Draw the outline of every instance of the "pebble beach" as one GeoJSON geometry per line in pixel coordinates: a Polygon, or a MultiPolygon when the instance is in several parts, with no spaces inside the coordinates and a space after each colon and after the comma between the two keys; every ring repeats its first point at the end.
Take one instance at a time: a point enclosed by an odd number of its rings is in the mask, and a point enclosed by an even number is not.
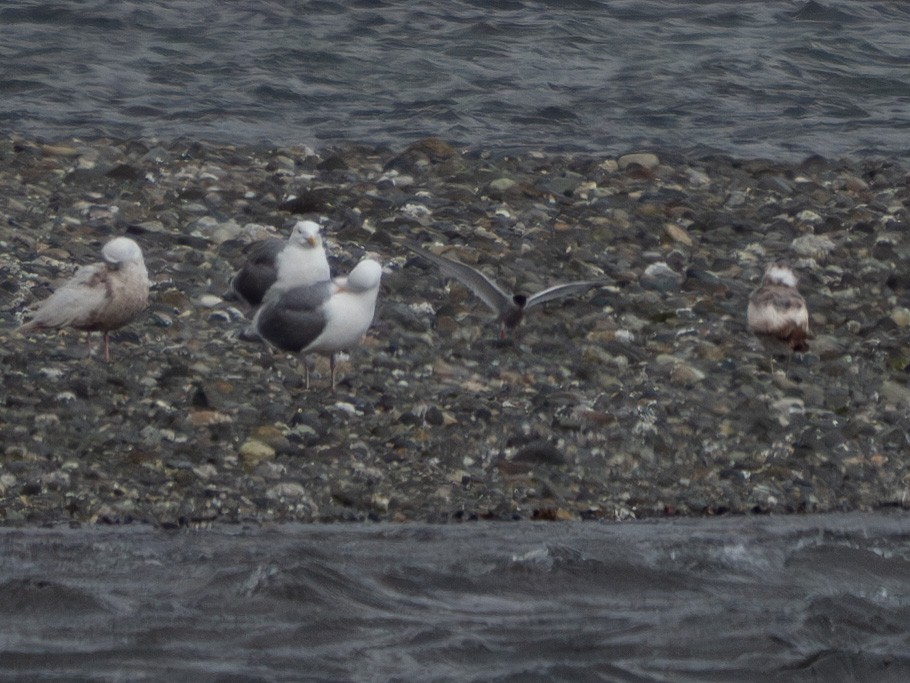
{"type": "Polygon", "coordinates": [[[910,426],[909,177],[902,164],[881,159],[784,162],[714,156],[692,158],[645,150],[614,157],[533,153],[508,155],[458,147],[431,137],[406,147],[260,148],[182,140],[42,139],[9,135],[0,141],[0,374],[0,525],[13,526],[145,523],[166,528],[296,521],[622,520],[663,516],[858,511],[909,506],[910,475],[905,456],[910,426]],[[250,244],[266,237],[286,237],[296,219],[321,220],[333,274],[345,274],[368,253],[385,267],[375,321],[363,343],[340,364],[336,393],[328,390],[328,361],[320,359],[309,391],[298,359],[240,338],[251,311],[224,295],[250,244]],[[119,234],[140,243],[153,285],[148,311],[112,336],[110,365],[88,353],[83,332],[17,335],[26,310],[82,265],[97,261],[102,243],[119,234]],[[404,248],[408,241],[472,265],[512,290],[530,292],[567,280],[605,279],[605,287],[536,309],[515,333],[502,340],[483,303],[404,248]],[[811,315],[809,351],[788,355],[768,348],[745,328],[746,303],[768,262],[784,257],[794,266],[811,315]]]}

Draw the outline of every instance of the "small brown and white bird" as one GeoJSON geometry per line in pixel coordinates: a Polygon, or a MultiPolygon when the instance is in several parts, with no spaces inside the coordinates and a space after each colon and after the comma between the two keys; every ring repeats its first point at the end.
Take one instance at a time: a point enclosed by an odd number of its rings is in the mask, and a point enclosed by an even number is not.
{"type": "Polygon", "coordinates": [[[103,262],[78,268],[74,276],[35,309],[30,320],[18,328],[17,332],[26,333],[40,330],[70,327],[89,332],[89,345],[92,331],[103,331],[105,361],[110,363],[109,332],[124,326],[133,320],[148,306],[149,280],[141,249],[134,240],[124,237],[118,237],[106,243],[102,249],[103,262]]]}
{"type": "Polygon", "coordinates": [[[781,260],[768,265],[760,285],[750,295],[747,312],[748,327],[754,334],[772,337],[786,344],[794,351],[804,351],[808,349],[807,339],[809,335],[809,315],[805,300],[798,290],[798,277],[788,263],[781,260]]]}

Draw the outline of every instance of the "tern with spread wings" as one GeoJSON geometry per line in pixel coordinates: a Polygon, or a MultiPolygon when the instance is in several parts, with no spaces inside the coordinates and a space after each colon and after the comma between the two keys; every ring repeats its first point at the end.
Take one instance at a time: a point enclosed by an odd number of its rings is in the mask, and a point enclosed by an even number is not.
{"type": "Polygon", "coordinates": [[[526,310],[549,301],[580,293],[596,287],[605,286],[609,282],[601,280],[574,281],[553,286],[530,295],[519,293],[509,294],[488,277],[472,267],[458,261],[437,255],[411,244],[404,245],[419,256],[437,266],[442,274],[456,279],[474,292],[496,315],[496,319],[500,326],[500,338],[505,338],[506,330],[515,328],[523,319],[526,310]]]}

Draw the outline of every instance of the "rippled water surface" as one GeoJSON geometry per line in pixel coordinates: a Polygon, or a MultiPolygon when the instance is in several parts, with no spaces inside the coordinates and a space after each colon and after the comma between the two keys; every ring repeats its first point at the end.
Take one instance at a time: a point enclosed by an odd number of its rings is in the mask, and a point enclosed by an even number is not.
{"type": "Polygon", "coordinates": [[[826,516],[742,518],[613,524],[475,524],[459,526],[287,526],[268,529],[167,533],[141,529],[0,531],[0,673],[25,679],[184,680],[310,680],[643,681],[910,680],[910,519],[907,515],[835,514],[826,516]]]}
{"type": "Polygon", "coordinates": [[[149,3],[118,0],[47,2],[16,0],[0,4],[0,127],[55,137],[102,134],[171,138],[184,135],[237,142],[322,145],[342,140],[402,144],[433,134],[471,146],[619,153],[633,148],[716,149],[738,156],[801,157],[813,152],[829,156],[906,153],[910,147],[910,4],[894,2],[701,2],[578,0],[543,2],[528,0],[395,2],[383,0],[237,3],[200,3],[188,0],[149,3]]]}

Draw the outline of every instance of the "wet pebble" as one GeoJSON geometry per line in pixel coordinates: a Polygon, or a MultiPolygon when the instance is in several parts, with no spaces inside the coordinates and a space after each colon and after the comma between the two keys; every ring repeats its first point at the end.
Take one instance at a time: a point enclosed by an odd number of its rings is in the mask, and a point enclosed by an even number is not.
{"type": "Polygon", "coordinates": [[[504,518],[574,519],[730,512],[871,509],[894,500],[895,483],[909,480],[900,435],[908,430],[905,331],[910,325],[910,281],[901,266],[910,253],[906,227],[910,200],[904,169],[860,160],[798,164],[716,158],[677,160],[645,151],[615,158],[460,152],[438,138],[397,151],[376,147],[265,150],[198,142],[61,141],[52,145],[0,139],[0,194],[4,208],[0,294],[11,330],[29,305],[97,253],[98,243],[122,228],[142,244],[154,283],[149,311],[116,342],[123,352],[107,367],[86,355],[84,335],[70,331],[25,338],[6,332],[0,350],[3,459],[0,463],[0,523],[21,524],[140,521],[175,526],[193,522],[504,518]],[[298,360],[238,337],[253,312],[222,297],[250,242],[281,235],[301,217],[323,221],[333,272],[345,273],[369,250],[386,265],[376,320],[363,345],[340,364],[337,392],[327,390],[327,360],[319,358],[307,391],[298,360]],[[506,286],[538,288],[569,279],[609,279],[608,288],[542,306],[503,341],[482,301],[406,252],[405,241],[429,244],[481,268],[506,286]],[[745,329],[745,305],[768,260],[791,258],[812,315],[809,353],[771,353],[745,329]]]}

